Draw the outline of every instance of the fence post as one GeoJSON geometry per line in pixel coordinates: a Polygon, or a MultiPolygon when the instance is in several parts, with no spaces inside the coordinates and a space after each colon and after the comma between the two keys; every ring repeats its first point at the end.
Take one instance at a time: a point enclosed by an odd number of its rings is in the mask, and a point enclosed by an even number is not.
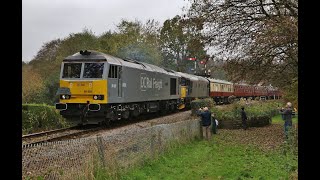
{"type": "Polygon", "coordinates": [[[150,141],[152,141],[150,143],[151,159],[154,159],[155,155],[155,140],[157,135],[156,134],[155,128],[153,126],[151,132],[151,137],[150,141]]]}
{"type": "Polygon", "coordinates": [[[101,136],[97,136],[97,141],[98,151],[100,159],[101,163],[102,161],[103,167],[106,167],[105,163],[104,150],[103,145],[102,138],[101,136]]]}
{"type": "Polygon", "coordinates": [[[199,120],[198,118],[198,122],[200,129],[200,139],[203,139],[203,131],[201,117],[199,120]]]}

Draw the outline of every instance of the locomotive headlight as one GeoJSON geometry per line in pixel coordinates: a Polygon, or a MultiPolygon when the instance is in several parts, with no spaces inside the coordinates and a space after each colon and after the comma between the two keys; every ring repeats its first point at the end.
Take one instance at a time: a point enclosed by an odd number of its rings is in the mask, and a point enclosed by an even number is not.
{"type": "Polygon", "coordinates": [[[61,94],[60,99],[70,99],[70,95],[62,95],[61,94]]]}
{"type": "Polygon", "coordinates": [[[102,95],[93,95],[93,99],[96,100],[103,100],[104,98],[104,96],[102,95]]]}

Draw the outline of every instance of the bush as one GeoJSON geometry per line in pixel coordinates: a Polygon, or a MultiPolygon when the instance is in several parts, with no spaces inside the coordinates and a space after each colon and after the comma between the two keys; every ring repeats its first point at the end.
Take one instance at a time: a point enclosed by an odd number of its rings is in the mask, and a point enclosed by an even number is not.
{"type": "Polygon", "coordinates": [[[23,104],[22,107],[22,128],[23,134],[27,134],[32,133],[59,128],[68,127],[69,125],[61,115],[60,115],[58,110],[56,110],[54,106],[50,106],[43,104],[44,105],[38,104],[23,104]]]}
{"type": "Polygon", "coordinates": [[[204,99],[197,99],[192,101],[191,103],[192,115],[196,115],[196,110],[200,109],[198,108],[208,107],[210,109],[214,106],[214,102],[211,98],[208,98],[204,99]]]}
{"type": "Polygon", "coordinates": [[[258,127],[267,125],[271,124],[271,118],[278,113],[278,105],[281,104],[279,101],[263,101],[265,102],[259,101],[246,101],[242,100],[235,103],[229,105],[221,106],[216,106],[211,109],[211,113],[212,111],[215,115],[215,117],[219,122],[219,127],[222,128],[232,129],[237,128],[241,128],[242,126],[241,115],[241,107],[245,107],[245,111],[247,115],[248,118],[247,123],[249,127],[258,127]]]}

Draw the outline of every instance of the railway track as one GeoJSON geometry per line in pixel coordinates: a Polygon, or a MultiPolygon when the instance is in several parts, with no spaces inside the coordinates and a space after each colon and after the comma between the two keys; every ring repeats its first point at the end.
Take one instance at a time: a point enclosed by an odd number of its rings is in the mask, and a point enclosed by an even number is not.
{"type": "MultiPolygon", "coordinates": [[[[113,122],[109,125],[112,125],[107,127],[106,126],[92,125],[74,126],[72,127],[53,130],[42,132],[24,135],[22,137],[22,145],[25,146],[30,146],[38,144],[47,142],[60,141],[69,139],[80,138],[86,136],[87,136],[93,133],[97,133],[101,131],[110,130],[117,128],[118,128],[139,122],[148,121],[152,119],[160,117],[158,116],[160,115],[150,114],[146,114],[148,115],[141,116],[128,121],[117,121],[113,122]]],[[[176,112],[174,113],[169,113],[171,114],[175,114],[180,112],[176,112]]]]}
{"type": "Polygon", "coordinates": [[[36,133],[25,135],[22,136],[22,145],[33,145],[46,142],[58,141],[67,139],[74,138],[81,135],[85,134],[89,132],[95,131],[104,128],[102,127],[96,126],[92,126],[86,125],[88,126],[76,126],[54,130],[37,133],[36,133]]]}

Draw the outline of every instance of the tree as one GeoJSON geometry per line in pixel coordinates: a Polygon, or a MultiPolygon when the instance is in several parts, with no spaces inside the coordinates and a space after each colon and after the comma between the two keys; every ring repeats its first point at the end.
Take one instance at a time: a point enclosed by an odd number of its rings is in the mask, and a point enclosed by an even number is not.
{"type": "Polygon", "coordinates": [[[48,42],[44,43],[41,48],[37,53],[37,54],[33,60],[29,63],[33,64],[39,61],[55,61],[56,59],[57,52],[61,44],[61,40],[60,39],[56,39],[48,42]]]}
{"type": "Polygon", "coordinates": [[[22,103],[37,103],[42,102],[43,98],[42,93],[43,95],[44,87],[43,80],[41,76],[36,72],[31,69],[31,66],[27,65],[24,65],[22,69],[22,103]]]}
{"type": "Polygon", "coordinates": [[[78,33],[71,33],[68,37],[63,39],[60,46],[58,51],[57,52],[57,61],[59,65],[65,57],[72,55],[78,52],[80,52],[80,50],[94,50],[99,49],[99,45],[100,45],[98,38],[94,35],[92,31],[86,28],[84,28],[82,32],[78,33]]]}
{"type": "Polygon", "coordinates": [[[228,80],[226,76],[226,71],[225,73],[224,66],[227,64],[221,59],[219,59],[215,57],[211,57],[207,63],[208,70],[209,68],[210,70],[210,77],[217,79],[226,80],[228,80]]]}
{"type": "MultiPolygon", "coordinates": [[[[206,52],[204,49],[204,45],[200,31],[202,27],[194,23],[193,19],[184,19],[178,15],[173,18],[165,21],[162,28],[161,27],[160,35],[162,50],[164,58],[164,64],[171,65],[176,64],[176,68],[173,68],[179,71],[186,72],[188,68],[194,63],[186,60],[189,57],[197,57],[198,60],[206,56],[206,52]]],[[[198,23],[198,21],[195,22],[198,23]]]]}
{"type": "Polygon", "coordinates": [[[100,43],[100,47],[101,51],[121,58],[128,58],[157,65],[161,64],[162,58],[161,53],[158,43],[159,30],[158,23],[153,20],[149,20],[144,24],[137,20],[133,22],[131,21],[123,20],[118,24],[116,32],[109,31],[105,33],[99,37],[100,43]]]}
{"type": "Polygon", "coordinates": [[[188,13],[188,17],[197,19],[204,24],[204,34],[207,40],[207,44],[216,47],[217,51],[216,56],[227,57],[227,62],[226,70],[230,79],[236,81],[245,80],[254,83],[263,82],[272,84],[285,89],[293,82],[297,80],[298,71],[298,59],[297,55],[298,51],[298,25],[298,0],[246,0],[242,1],[236,0],[200,0],[192,3],[188,13]]]}

